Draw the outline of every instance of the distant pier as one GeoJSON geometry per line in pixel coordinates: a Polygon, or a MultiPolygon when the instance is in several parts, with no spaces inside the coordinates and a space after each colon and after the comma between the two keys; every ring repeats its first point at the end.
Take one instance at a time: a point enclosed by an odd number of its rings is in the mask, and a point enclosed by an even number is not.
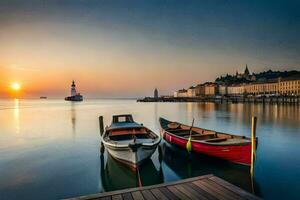
{"type": "Polygon", "coordinates": [[[207,175],[191,178],[169,183],[165,183],[156,185],[137,188],[127,189],[109,192],[95,194],[84,196],[76,197],[70,199],[79,200],[89,200],[93,199],[102,200],[178,200],[182,199],[187,200],[207,200],[211,199],[216,200],[230,200],[237,199],[241,200],[245,199],[250,200],[256,200],[261,199],[254,195],[245,191],[238,187],[224,180],[212,175],[207,175]]]}
{"type": "Polygon", "coordinates": [[[285,96],[263,97],[265,96],[259,97],[245,97],[239,96],[235,97],[234,96],[230,97],[162,97],[156,98],[150,97],[146,97],[142,99],[138,99],[137,102],[202,102],[223,103],[261,103],[280,104],[296,104],[300,105],[300,96],[285,96]]]}

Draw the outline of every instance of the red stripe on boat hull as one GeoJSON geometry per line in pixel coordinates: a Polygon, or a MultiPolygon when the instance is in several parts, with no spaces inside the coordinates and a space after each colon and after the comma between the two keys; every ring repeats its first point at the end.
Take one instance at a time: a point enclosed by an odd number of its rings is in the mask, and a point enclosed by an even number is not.
{"type": "MultiPolygon", "coordinates": [[[[249,165],[251,164],[251,143],[242,145],[213,145],[207,144],[200,142],[192,141],[192,151],[200,154],[204,154],[215,157],[230,161],[236,163],[240,164],[249,165]]],[[[168,142],[172,144],[174,144],[182,148],[186,149],[186,145],[188,140],[186,139],[175,136],[166,131],[162,130],[162,134],[164,139],[168,142]]]]}

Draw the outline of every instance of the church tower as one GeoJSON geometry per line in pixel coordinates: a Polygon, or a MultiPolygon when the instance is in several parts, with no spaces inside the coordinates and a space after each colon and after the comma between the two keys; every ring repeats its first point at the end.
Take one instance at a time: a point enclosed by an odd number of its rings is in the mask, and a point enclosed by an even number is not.
{"type": "Polygon", "coordinates": [[[244,73],[244,74],[247,78],[250,74],[247,64],[246,63],[246,67],[244,73]]]}
{"type": "Polygon", "coordinates": [[[71,87],[71,96],[75,96],[77,94],[76,89],[75,81],[73,79],[71,87]]]}

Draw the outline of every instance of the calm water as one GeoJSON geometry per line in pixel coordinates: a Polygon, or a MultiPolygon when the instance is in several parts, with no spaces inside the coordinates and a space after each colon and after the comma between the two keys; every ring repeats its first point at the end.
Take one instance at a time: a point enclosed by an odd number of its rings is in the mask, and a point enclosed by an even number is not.
{"type": "MultiPolygon", "coordinates": [[[[196,126],[250,136],[251,118],[253,114],[258,116],[258,132],[259,142],[255,167],[255,175],[254,190],[256,194],[266,199],[299,199],[300,183],[300,107],[289,105],[265,105],[231,104],[225,105],[194,103],[137,103],[133,100],[88,100],[78,103],[65,102],[61,100],[0,100],[0,199],[54,199],[70,197],[137,186],[137,177],[130,169],[112,159],[106,153],[102,159],[99,152],[99,138],[98,116],[103,114],[106,124],[110,123],[112,114],[132,113],[136,121],[141,122],[151,129],[159,133],[158,117],[162,116],[174,120],[189,124],[194,116],[196,126]]],[[[163,154],[156,152],[148,162],[141,166],[140,171],[142,185],[148,185],[177,180],[189,177],[207,174],[214,174],[227,180],[247,190],[252,191],[250,179],[247,168],[203,156],[190,155],[162,142],[160,146],[163,154]]]]}

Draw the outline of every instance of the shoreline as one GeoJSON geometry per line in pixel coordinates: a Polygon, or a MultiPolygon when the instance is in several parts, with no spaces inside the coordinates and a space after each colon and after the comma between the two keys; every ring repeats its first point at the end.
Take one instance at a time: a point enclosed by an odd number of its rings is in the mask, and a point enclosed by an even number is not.
{"type": "Polygon", "coordinates": [[[286,96],[268,97],[262,96],[264,97],[245,97],[238,96],[234,97],[159,97],[161,98],[146,97],[142,99],[138,99],[137,102],[199,102],[220,103],[260,103],[265,104],[263,103],[278,104],[300,104],[300,96],[286,96]]]}

